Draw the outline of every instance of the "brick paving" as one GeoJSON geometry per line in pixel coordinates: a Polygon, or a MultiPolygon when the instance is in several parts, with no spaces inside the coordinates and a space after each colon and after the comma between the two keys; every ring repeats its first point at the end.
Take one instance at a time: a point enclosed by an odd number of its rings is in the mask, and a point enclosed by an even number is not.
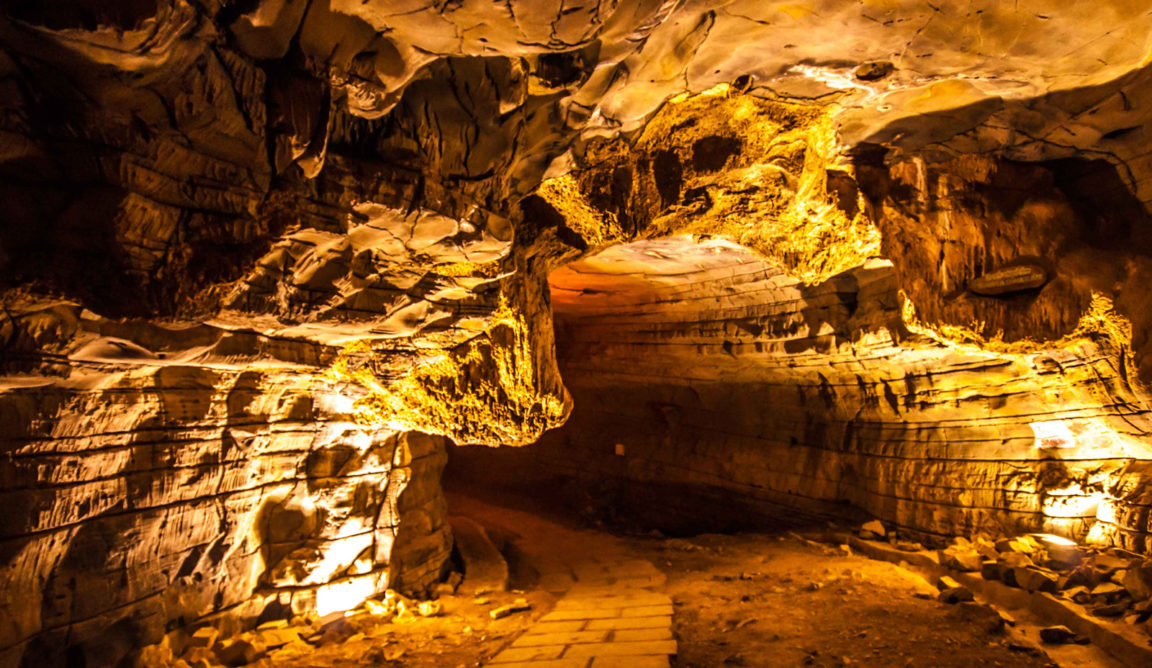
{"type": "Polygon", "coordinates": [[[552,610],[487,664],[493,668],[667,668],[676,652],[676,641],[672,635],[672,601],[664,591],[665,577],[651,562],[630,557],[625,553],[608,551],[594,555],[574,553],[540,563],[540,587],[563,595],[552,610]]]}
{"type": "Polygon", "coordinates": [[[626,554],[611,551],[595,555],[575,554],[544,562],[540,586],[562,595],[553,610],[539,619],[533,626],[487,664],[496,668],[668,668],[678,648],[672,634],[672,602],[664,590],[665,576],[648,561],[630,557],[626,554]]]}
{"type": "Polygon", "coordinates": [[[625,544],[606,533],[564,526],[524,510],[490,504],[475,498],[452,495],[449,504],[488,527],[496,527],[514,539],[518,551],[539,575],[537,587],[558,597],[555,607],[484,665],[494,668],[669,668],[678,646],[672,634],[673,605],[665,590],[666,576],[648,560],[638,558],[625,544]]]}

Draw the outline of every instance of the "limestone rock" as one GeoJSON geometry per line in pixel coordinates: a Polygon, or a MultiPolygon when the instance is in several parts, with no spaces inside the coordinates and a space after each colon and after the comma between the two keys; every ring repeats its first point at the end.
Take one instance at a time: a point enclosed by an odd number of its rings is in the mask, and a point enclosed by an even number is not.
{"type": "Polygon", "coordinates": [[[1130,563],[1121,582],[1122,585],[1135,600],[1142,601],[1152,598],[1152,560],[1146,559],[1140,559],[1130,563]]]}
{"type": "Polygon", "coordinates": [[[1014,620],[1008,615],[997,610],[990,606],[968,601],[966,602],[959,602],[951,609],[949,614],[989,633],[1001,633],[1006,625],[1014,624],[1014,620]]]}
{"type": "Polygon", "coordinates": [[[1039,591],[1054,593],[1058,590],[1058,574],[1038,566],[1013,567],[1011,580],[1020,588],[1030,592],[1039,591]]]}
{"type": "Polygon", "coordinates": [[[881,79],[891,74],[894,69],[894,65],[888,61],[875,61],[860,65],[855,69],[854,74],[858,79],[866,81],[872,81],[881,79]]]}
{"type": "Polygon", "coordinates": [[[1015,576],[1017,571],[1025,569],[1033,565],[1030,558],[1023,554],[1012,552],[1001,553],[997,561],[997,565],[999,572],[999,579],[1006,584],[1013,586],[1018,586],[1015,576]]]}
{"type": "Polygon", "coordinates": [[[219,662],[227,666],[243,666],[254,662],[264,654],[264,649],[250,640],[241,638],[227,642],[215,652],[219,662]]]}
{"type": "Polygon", "coordinates": [[[212,626],[204,626],[194,632],[190,638],[186,646],[187,650],[198,649],[211,650],[216,644],[219,637],[219,630],[212,626]]]}
{"type": "Polygon", "coordinates": [[[1104,582],[1092,588],[1089,593],[1094,598],[1099,597],[1110,601],[1121,596],[1127,594],[1126,590],[1122,586],[1112,582],[1104,582]]]}
{"type": "Polygon", "coordinates": [[[1036,289],[1042,287],[1049,279],[1047,270],[1043,266],[1029,263],[1022,263],[994,271],[972,279],[968,285],[968,289],[977,294],[994,296],[1014,292],[1036,289]]]}
{"type": "Polygon", "coordinates": [[[975,551],[971,546],[966,546],[954,545],[938,552],[940,564],[953,569],[967,572],[980,571],[982,567],[983,560],[980,554],[975,551]]]}
{"type": "Polygon", "coordinates": [[[492,619],[500,619],[508,616],[514,613],[526,611],[532,608],[531,604],[525,599],[517,599],[509,604],[492,609],[489,614],[492,619]]]}
{"type": "Polygon", "coordinates": [[[1081,604],[1088,604],[1092,599],[1089,588],[1082,586],[1075,586],[1062,591],[1061,595],[1074,601],[1081,604]]]}
{"type": "Polygon", "coordinates": [[[1064,644],[1078,641],[1079,637],[1067,627],[1061,625],[1042,628],[1039,633],[1041,641],[1047,644],[1064,644]]]}
{"type": "Polygon", "coordinates": [[[1104,579],[1109,579],[1119,571],[1127,569],[1129,565],[1129,560],[1106,553],[1102,553],[1092,556],[1091,563],[1097,575],[1104,579]]]}
{"type": "Polygon", "coordinates": [[[1037,543],[1025,536],[1002,539],[996,543],[996,549],[1001,553],[1013,553],[1025,555],[1030,555],[1034,554],[1038,547],[1037,543]]]}
{"type": "MultiPolygon", "coordinates": [[[[89,665],[117,664],[133,645],[157,643],[175,626],[250,627],[268,615],[346,609],[389,588],[420,591],[437,581],[452,544],[439,482],[448,444],[533,445],[531,471],[555,471],[636,490],[631,502],[682,522],[750,522],[786,513],[825,519],[852,507],[894,528],[938,536],[981,528],[1097,535],[1146,553],[1149,426],[1140,381],[1152,378],[1152,309],[1146,308],[1151,68],[1144,46],[1152,18],[1123,3],[1061,3],[1041,17],[984,0],[958,11],[900,2],[879,21],[860,3],[824,3],[819,12],[790,11],[760,1],[574,3],[559,12],[526,0],[431,3],[176,0],[158,3],[8,3],[0,20],[0,160],[2,293],[0,411],[5,554],[0,572],[0,664],[57,665],[83,655],[89,665]],[[601,453],[606,433],[628,436],[628,468],[601,453]]],[[[217,639],[200,636],[185,661],[203,664],[217,639]]],[[[479,475],[520,477],[502,463],[475,467],[479,475]]],[[[1098,560],[1100,579],[1122,571],[1098,560]]]]}
{"type": "Polygon", "coordinates": [[[1054,568],[1067,569],[1072,569],[1079,565],[1085,557],[1084,552],[1078,545],[1049,545],[1045,547],[1048,557],[1048,564],[1054,568]]]}
{"type": "Polygon", "coordinates": [[[994,542],[984,537],[978,537],[972,542],[972,546],[984,559],[995,560],[998,558],[999,554],[994,542]]]}
{"type": "Polygon", "coordinates": [[[1119,618],[1128,612],[1131,606],[1128,602],[1119,602],[1096,607],[1091,609],[1091,614],[1098,617],[1113,618],[1119,618]]]}
{"type": "Polygon", "coordinates": [[[879,520],[873,520],[863,524],[860,528],[859,533],[862,538],[869,539],[884,539],[888,535],[885,526],[879,520]]]}
{"type": "Polygon", "coordinates": [[[973,600],[974,596],[971,590],[961,584],[951,577],[943,576],[937,581],[937,588],[939,589],[938,600],[945,603],[954,604],[973,600]]]}

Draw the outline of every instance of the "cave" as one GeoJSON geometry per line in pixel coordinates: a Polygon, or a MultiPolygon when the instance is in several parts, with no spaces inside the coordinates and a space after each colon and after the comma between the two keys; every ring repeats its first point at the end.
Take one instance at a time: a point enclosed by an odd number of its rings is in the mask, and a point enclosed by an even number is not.
{"type": "Polygon", "coordinates": [[[0,499],[0,667],[465,666],[560,668],[762,666],[1152,666],[1152,15],[1146,1],[683,0],[390,2],[383,0],[0,1],[0,499]]]}

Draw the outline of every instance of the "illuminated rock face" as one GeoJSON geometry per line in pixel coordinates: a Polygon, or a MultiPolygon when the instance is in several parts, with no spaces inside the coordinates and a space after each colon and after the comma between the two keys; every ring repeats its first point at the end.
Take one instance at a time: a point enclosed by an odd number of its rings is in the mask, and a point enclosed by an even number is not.
{"type": "MultiPolygon", "coordinates": [[[[352,410],[357,390],[284,357],[333,354],[284,345],[280,356],[246,360],[235,337],[209,328],[170,332],[138,322],[157,346],[197,337],[204,344],[196,354],[167,362],[124,339],[81,333],[76,338],[89,340],[70,357],[75,369],[65,378],[27,376],[5,388],[1,421],[7,442],[20,444],[4,462],[5,544],[3,623],[7,662],[24,653],[55,664],[83,656],[103,666],[176,625],[215,615],[243,620],[289,612],[342,610],[387,587],[420,590],[435,581],[452,546],[438,480],[445,458],[443,437],[358,425],[352,410]]],[[[16,320],[100,329],[102,322],[86,320],[74,309],[58,306],[54,313],[29,314],[16,320]]]]}
{"type": "MultiPolygon", "coordinates": [[[[1114,472],[1048,475],[1027,440],[1044,402],[1081,420],[1035,427],[1040,443],[1142,441],[1140,393],[1127,384],[1148,370],[1143,217],[1151,199],[1147,40],[1152,17],[1140,0],[1089,3],[891,2],[459,2],[158,0],[109,3],[75,0],[49,3],[2,2],[0,16],[0,273],[4,276],[0,408],[5,517],[0,584],[10,595],[0,610],[0,663],[111,662],[166,629],[225,614],[247,623],[276,606],[335,609],[386,585],[420,589],[438,572],[449,544],[437,479],[443,442],[528,446],[573,410],[556,365],[548,275],[568,261],[613,244],[687,233],[741,243],[771,262],[773,289],[720,317],[725,336],[670,324],[629,349],[616,339],[632,325],[607,302],[590,299],[591,322],[563,309],[566,364],[593,424],[602,387],[637,397],[683,385],[642,373],[646,355],[685,335],[703,354],[674,360],[686,369],[736,358],[761,397],[721,383],[700,398],[727,406],[742,438],[776,430],[797,441],[755,485],[777,501],[846,500],[919,530],[951,532],[986,520],[1034,523],[1046,489],[1099,488],[1114,472]],[[952,487],[977,490],[941,512],[941,491],[909,482],[936,473],[928,449],[895,466],[885,452],[925,439],[951,453],[965,450],[955,431],[971,429],[983,458],[1015,464],[949,470],[952,487]],[[931,331],[985,323],[970,354],[906,334],[895,294],[906,292],[931,331]],[[1043,287],[988,298],[954,292],[1019,260],[1045,270],[1043,287]],[[939,398],[924,383],[958,373],[977,388],[1010,378],[1023,389],[1007,399],[939,398]],[[1133,323],[1130,349],[1105,317],[1065,346],[1097,292],[1133,323]],[[1002,328],[1008,341],[1029,337],[1067,373],[1053,375],[988,337],[1002,328]],[[775,320],[810,299],[821,319],[774,334],[775,320]],[[747,416],[764,403],[788,406],[794,417],[749,425],[747,416]],[[1000,414],[1019,407],[1003,446],[993,446],[1000,414]],[[778,472],[819,471],[807,488],[778,472]],[[867,364],[854,358],[845,339],[876,352],[867,364]],[[632,378],[617,387],[602,377],[609,364],[632,378]],[[837,369],[817,373],[788,362],[794,357],[837,369]],[[965,427],[908,426],[917,421],[960,420],[965,427]],[[1090,213],[1123,203],[1110,221],[1090,213]],[[854,284],[869,299],[846,300],[854,284]]],[[[1119,540],[1140,548],[1145,487],[1132,464],[1117,520],[1119,540]]],[[[729,487],[766,454],[747,440],[710,476],[729,487]]],[[[742,284],[718,269],[698,298],[742,284]]],[[[722,441],[687,438],[667,447],[723,448],[722,441]]],[[[680,390],[660,405],[695,410],[680,390]]],[[[619,272],[607,272],[607,289],[619,292],[619,272]]],[[[659,258],[632,259],[643,275],[659,258]]],[[[691,246],[663,249],[693,258],[691,246]]]]}
{"type": "Polygon", "coordinates": [[[862,510],[894,526],[933,536],[1048,532],[1077,537],[1105,537],[1131,549],[1148,550],[1147,489],[1150,420],[1142,394],[1125,379],[1107,340],[1089,337],[1019,352],[997,352],[908,330],[902,317],[896,272],[889,262],[875,261],[807,287],[749,251],[726,243],[674,238],[620,246],[562,268],[552,278],[560,368],[576,404],[569,422],[526,451],[481,455],[459,451],[465,462],[483,462],[515,479],[571,480],[588,495],[580,502],[681,532],[841,517],[849,508],[862,510]]]}

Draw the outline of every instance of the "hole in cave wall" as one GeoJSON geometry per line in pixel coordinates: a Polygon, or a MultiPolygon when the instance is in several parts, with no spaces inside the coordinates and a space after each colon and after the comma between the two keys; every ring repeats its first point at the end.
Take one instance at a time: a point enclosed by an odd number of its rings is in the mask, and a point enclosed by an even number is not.
{"type": "Polygon", "coordinates": [[[1134,253],[1145,256],[1152,255],[1152,216],[1127,185],[1115,165],[1103,159],[1066,158],[1040,164],[1051,170],[1055,186],[1068,198],[1074,210],[1085,223],[1080,239],[1085,244],[1097,249],[1115,252],[1134,253]]]}
{"type": "Polygon", "coordinates": [[[0,4],[0,9],[19,20],[54,30],[78,29],[91,31],[103,26],[131,30],[147,19],[156,15],[161,0],[53,0],[49,2],[30,2],[26,0],[3,0],[0,4]]]}
{"type": "Polygon", "coordinates": [[[932,327],[955,329],[971,340],[1026,345],[1056,341],[1074,333],[1103,296],[1117,315],[1131,322],[1132,338],[1119,346],[1132,349],[1137,374],[1145,384],[1152,378],[1152,357],[1146,332],[1150,325],[1144,287],[1152,270],[1152,219],[1129,185],[1132,177],[1105,160],[1074,157],[1051,161],[1025,162],[969,155],[937,160],[885,160],[883,148],[863,145],[852,154],[865,211],[882,231],[884,256],[892,261],[900,275],[901,286],[916,308],[916,318],[932,327]],[[1002,270],[1029,265],[1044,272],[1042,283],[990,294],[978,286],[1002,270]]]}
{"type": "Polygon", "coordinates": [[[72,295],[102,312],[117,314],[145,314],[139,281],[128,270],[129,263],[125,252],[113,242],[116,216],[126,193],[121,189],[110,187],[77,188],[67,194],[54,187],[40,187],[16,181],[0,186],[0,193],[4,194],[7,208],[8,224],[0,226],[0,266],[3,270],[2,284],[13,286],[28,282],[40,282],[52,289],[72,295]]]}

